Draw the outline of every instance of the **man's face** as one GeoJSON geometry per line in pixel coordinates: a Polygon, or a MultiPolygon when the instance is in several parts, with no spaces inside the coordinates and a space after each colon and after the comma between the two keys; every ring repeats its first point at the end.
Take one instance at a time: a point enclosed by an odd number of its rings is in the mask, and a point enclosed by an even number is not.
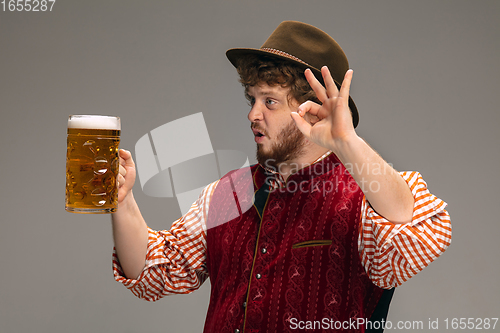
{"type": "Polygon", "coordinates": [[[271,167],[277,170],[279,164],[286,161],[290,162],[302,155],[304,151],[305,137],[296,126],[290,115],[291,111],[297,111],[299,103],[292,98],[288,99],[289,88],[284,88],[280,86],[270,86],[266,84],[262,84],[254,86],[248,88],[248,96],[250,97],[251,109],[248,115],[257,145],[257,159],[260,164],[266,167],[271,167]]]}

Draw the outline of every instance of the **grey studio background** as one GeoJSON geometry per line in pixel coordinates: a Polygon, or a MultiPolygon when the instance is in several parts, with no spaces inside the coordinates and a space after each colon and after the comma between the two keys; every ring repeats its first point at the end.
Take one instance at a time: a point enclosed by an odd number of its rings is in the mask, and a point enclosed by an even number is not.
{"type": "MultiPolygon", "coordinates": [[[[311,23],[333,36],[344,49],[354,70],[352,95],[361,113],[358,133],[398,170],[418,170],[423,174],[431,192],[447,202],[453,225],[453,242],[447,253],[397,290],[387,319],[391,321],[424,321],[422,332],[445,331],[445,319],[500,317],[498,215],[500,116],[498,103],[500,70],[499,1],[341,1],[323,0],[301,1],[81,1],[57,0],[51,12],[20,12],[0,11],[0,164],[1,168],[0,233],[0,332],[202,332],[209,296],[209,282],[194,294],[168,297],[152,304],[138,299],[113,279],[111,267],[112,240],[110,218],[106,215],[78,215],[64,211],[66,123],[68,114],[110,114],[122,117],[122,147],[133,151],[136,141],[153,128],[187,115],[203,112],[214,149],[230,149],[244,152],[254,162],[254,142],[246,117],[249,109],[233,68],[224,53],[230,47],[259,47],[281,21],[291,19],[311,23]],[[428,329],[428,321],[439,319],[439,330],[428,329]]],[[[150,227],[164,230],[181,215],[175,198],[155,198],[144,195],[137,181],[133,192],[150,227]]],[[[178,142],[190,138],[177,137],[178,142]]]]}

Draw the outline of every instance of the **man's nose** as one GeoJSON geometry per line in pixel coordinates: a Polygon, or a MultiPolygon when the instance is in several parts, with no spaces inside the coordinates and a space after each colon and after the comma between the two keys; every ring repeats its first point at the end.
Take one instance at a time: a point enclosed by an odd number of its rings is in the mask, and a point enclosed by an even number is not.
{"type": "Polygon", "coordinates": [[[260,104],[256,102],[256,103],[253,104],[251,109],[248,114],[248,119],[252,122],[258,121],[263,119],[263,114],[261,108],[262,107],[258,105],[260,104]]]}

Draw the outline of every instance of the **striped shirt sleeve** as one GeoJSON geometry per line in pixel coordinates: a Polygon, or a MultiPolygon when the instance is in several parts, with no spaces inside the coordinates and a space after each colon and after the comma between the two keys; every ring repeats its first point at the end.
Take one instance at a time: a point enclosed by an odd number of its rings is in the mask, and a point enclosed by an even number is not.
{"type": "Polygon", "coordinates": [[[208,276],[205,265],[206,257],[206,219],[211,197],[218,181],[207,186],[185,215],[173,223],[170,230],[156,231],[148,228],[149,236],[145,267],[137,280],[126,278],[121,267],[115,249],[113,253],[113,269],[115,280],[121,283],[131,291],[135,296],[150,301],[155,301],[167,295],[189,293],[199,288],[208,276]]]}
{"type": "Polygon", "coordinates": [[[422,270],[443,253],[451,243],[451,226],[449,214],[445,209],[447,204],[430,193],[424,180],[418,172],[401,172],[400,174],[407,183],[411,190],[415,199],[412,222],[404,224],[393,224],[373,210],[367,201],[363,199],[361,228],[358,242],[362,263],[370,279],[379,287],[388,289],[400,285],[422,270]]]}

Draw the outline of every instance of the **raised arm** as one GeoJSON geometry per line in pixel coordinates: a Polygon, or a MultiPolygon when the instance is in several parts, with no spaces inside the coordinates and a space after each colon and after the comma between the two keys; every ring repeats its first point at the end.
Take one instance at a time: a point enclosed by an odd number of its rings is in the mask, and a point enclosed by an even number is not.
{"type": "Polygon", "coordinates": [[[292,112],[292,116],[298,127],[307,138],[319,145],[329,149],[335,153],[359,185],[373,209],[388,220],[396,224],[410,222],[413,214],[414,199],[408,186],[401,176],[370,147],[367,143],[356,134],[353,124],[350,110],[348,104],[350,85],[352,78],[352,70],[349,70],[346,74],[340,90],[338,90],[328,69],[324,66],[321,71],[326,86],[324,88],[309,69],[304,72],[309,83],[323,105],[308,101],[299,106],[298,113],[292,112]],[[307,112],[321,119],[312,125],[302,119],[307,112]]]}
{"type": "Polygon", "coordinates": [[[118,181],[118,208],[116,212],[112,214],[112,219],[113,235],[116,252],[121,266],[126,277],[134,279],[138,277],[142,271],[145,265],[148,242],[148,229],[137,204],[133,196],[132,189],[135,182],[136,174],[136,168],[130,152],[120,149],[119,154],[120,161],[118,181]]]}

